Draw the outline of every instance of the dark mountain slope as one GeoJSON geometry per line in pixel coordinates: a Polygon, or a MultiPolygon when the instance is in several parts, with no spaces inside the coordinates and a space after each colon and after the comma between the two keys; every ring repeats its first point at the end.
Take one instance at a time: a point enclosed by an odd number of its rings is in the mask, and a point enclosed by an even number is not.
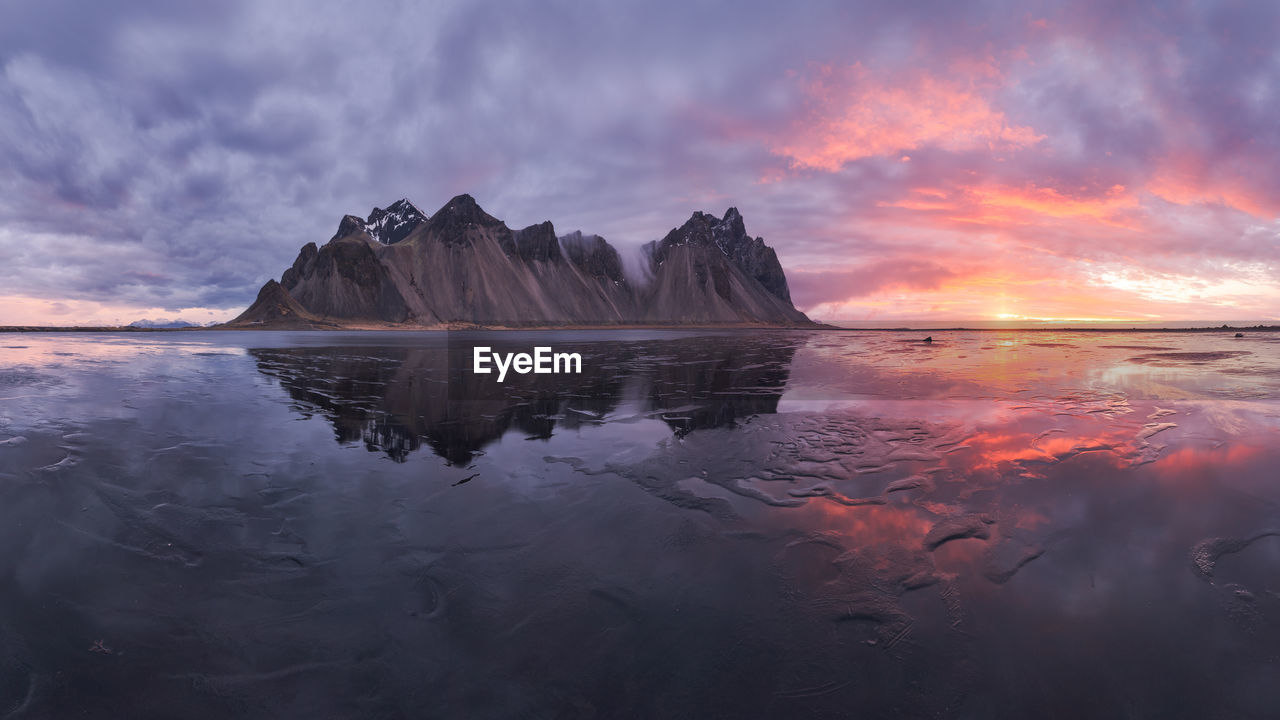
{"type": "Polygon", "coordinates": [[[682,322],[711,323],[762,323],[782,325],[804,325],[811,322],[791,304],[788,286],[775,252],[759,238],[753,239],[746,234],[743,221],[736,208],[730,208],[722,220],[698,211],[682,226],[671,231],[661,240],[647,245],[645,249],[654,281],[642,301],[645,320],[659,322],[679,316],[682,322]]]}
{"type": "Polygon", "coordinates": [[[246,311],[225,325],[231,327],[251,327],[262,326],[278,329],[317,329],[325,327],[339,327],[332,323],[326,323],[303,308],[280,283],[270,279],[261,289],[255,301],[246,311]]]}
{"type": "Polygon", "coordinates": [[[408,310],[404,297],[375,253],[373,240],[358,217],[345,216],[333,239],[317,250],[310,243],[303,248],[294,264],[282,278],[282,285],[300,305],[316,316],[344,320],[373,320],[400,324],[408,319],[408,310]]]}
{"type": "Polygon", "coordinates": [[[451,200],[403,242],[378,249],[379,257],[402,289],[418,324],[469,323],[492,325],[574,325],[623,323],[633,312],[630,292],[619,292],[605,282],[578,269],[564,257],[550,221],[514,232],[478,207],[470,196],[464,195],[451,200]]]}

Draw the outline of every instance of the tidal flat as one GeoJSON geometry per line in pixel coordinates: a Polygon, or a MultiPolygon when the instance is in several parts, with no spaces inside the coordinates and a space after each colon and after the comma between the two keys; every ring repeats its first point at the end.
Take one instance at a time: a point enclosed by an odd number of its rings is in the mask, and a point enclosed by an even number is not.
{"type": "Polygon", "coordinates": [[[1271,718],[1280,702],[1280,334],[967,331],[899,332],[621,330],[513,332],[243,332],[0,334],[0,718],[630,717],[1271,718]],[[475,375],[474,346],[524,350],[539,344],[582,355],[581,374],[475,375]]]}

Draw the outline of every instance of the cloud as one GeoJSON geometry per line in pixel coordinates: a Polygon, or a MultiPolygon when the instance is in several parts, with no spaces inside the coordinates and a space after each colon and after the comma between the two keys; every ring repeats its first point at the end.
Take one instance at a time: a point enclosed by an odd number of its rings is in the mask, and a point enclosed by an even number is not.
{"type": "Polygon", "coordinates": [[[1010,124],[1004,113],[994,109],[972,76],[956,75],[936,77],[926,73],[910,72],[876,75],[858,63],[841,69],[826,65],[811,67],[799,78],[808,111],[772,150],[790,159],[793,167],[837,171],[849,162],[863,158],[899,154],[928,145],[959,152],[980,148],[1007,150],[1032,146],[1044,138],[1030,127],[1010,124]]]}
{"type": "Polygon", "coordinates": [[[993,314],[1218,318],[1280,319],[1280,174],[1280,57],[1267,30],[1280,22],[1280,6],[1189,4],[1151,10],[1131,3],[871,2],[734,3],[376,2],[356,7],[326,2],[192,4],[127,0],[105,8],[53,0],[0,7],[0,277],[9,315],[61,321],[53,302],[87,318],[232,315],[291,262],[301,244],[330,238],[340,218],[407,196],[425,208],[465,191],[515,227],[550,219],[561,229],[600,233],[625,250],[663,235],[695,211],[740,207],[750,229],[776,248],[800,300],[827,317],[925,317],[993,314]]]}
{"type": "Polygon", "coordinates": [[[915,213],[933,215],[943,222],[956,222],[998,226],[1027,225],[1054,219],[1067,219],[1073,222],[1094,222],[1125,228],[1132,228],[1125,218],[1139,207],[1139,201],[1121,185],[1113,186],[1102,193],[1071,193],[1052,188],[1029,184],[1025,186],[989,185],[962,186],[947,190],[930,187],[911,188],[905,196],[895,200],[879,202],[879,207],[898,208],[915,213]]]}
{"type": "Polygon", "coordinates": [[[839,271],[804,271],[792,273],[790,279],[793,299],[800,307],[813,307],[824,303],[844,301],[853,298],[862,297],[888,290],[933,290],[938,288],[947,280],[956,276],[956,272],[931,261],[904,258],[864,264],[855,269],[839,271]]]}
{"type": "Polygon", "coordinates": [[[1162,163],[1153,173],[1145,185],[1151,193],[1168,202],[1183,206],[1200,205],[1218,205],[1243,211],[1261,219],[1280,217],[1280,196],[1271,192],[1267,185],[1266,173],[1274,171],[1270,168],[1264,169],[1259,165],[1270,161],[1262,158],[1256,158],[1212,165],[1197,158],[1184,158],[1173,157],[1162,163]]]}

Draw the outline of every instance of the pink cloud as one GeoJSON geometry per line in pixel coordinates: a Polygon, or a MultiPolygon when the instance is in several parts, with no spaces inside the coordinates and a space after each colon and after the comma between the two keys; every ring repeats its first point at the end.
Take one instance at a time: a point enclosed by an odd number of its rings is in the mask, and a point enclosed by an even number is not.
{"type": "Polygon", "coordinates": [[[792,273],[793,299],[801,306],[811,307],[823,303],[840,301],[888,290],[931,290],[939,288],[945,281],[956,276],[955,271],[932,261],[906,258],[898,258],[864,264],[855,269],[834,271],[800,271],[792,273]]]}
{"type": "Polygon", "coordinates": [[[792,167],[836,171],[848,163],[862,158],[894,155],[924,147],[936,147],[955,152],[984,148],[1002,150],[1030,147],[1044,139],[1031,128],[1010,123],[1003,112],[995,110],[987,96],[993,82],[994,66],[980,61],[942,78],[921,72],[895,76],[875,74],[858,64],[841,68],[825,65],[812,67],[800,81],[809,111],[772,144],[773,153],[790,159],[792,167]]]}
{"type": "Polygon", "coordinates": [[[995,184],[956,187],[949,191],[928,187],[911,189],[905,197],[877,202],[879,207],[900,209],[936,215],[940,223],[955,222],[983,225],[1027,225],[1054,219],[1069,219],[1075,221],[1096,222],[1123,228],[1136,229],[1133,212],[1139,208],[1139,200],[1122,185],[1114,185],[1103,193],[1071,192],[1029,183],[1023,186],[995,184]]]}

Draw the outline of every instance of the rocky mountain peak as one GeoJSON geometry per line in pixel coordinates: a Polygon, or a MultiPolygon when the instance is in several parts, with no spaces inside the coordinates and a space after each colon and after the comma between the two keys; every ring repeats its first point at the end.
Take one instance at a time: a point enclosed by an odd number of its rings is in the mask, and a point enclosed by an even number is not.
{"type": "Polygon", "coordinates": [[[341,221],[338,230],[331,240],[335,240],[359,233],[367,232],[365,221],[357,216],[349,215],[345,215],[341,221]]]}
{"type": "Polygon", "coordinates": [[[606,278],[615,283],[623,283],[623,269],[619,253],[599,235],[584,235],[580,230],[558,237],[560,247],[570,262],[589,275],[606,278]]]}
{"type": "Polygon", "coordinates": [[[406,198],[402,198],[388,206],[387,210],[392,212],[403,213],[413,213],[419,215],[425,219],[426,215],[409,200],[406,198]]]}
{"type": "Polygon", "coordinates": [[[404,239],[420,225],[428,220],[427,216],[423,213],[406,198],[399,200],[385,208],[374,208],[365,223],[365,229],[374,239],[383,244],[394,244],[404,239]]]}
{"type": "Polygon", "coordinates": [[[774,250],[765,244],[762,237],[753,238],[747,234],[743,217],[736,207],[730,207],[721,219],[710,213],[696,212],[681,226],[672,230],[660,241],[648,245],[645,249],[654,268],[661,265],[672,248],[683,245],[698,247],[714,247],[741,270],[755,279],[774,296],[790,302],[790,296],[784,273],[774,250]]]}
{"type": "Polygon", "coordinates": [[[485,212],[470,194],[462,194],[453,198],[431,216],[428,226],[432,232],[446,232],[465,229],[470,226],[489,227],[505,225],[503,222],[485,212]]]}
{"type": "Polygon", "coordinates": [[[733,236],[742,237],[746,237],[745,226],[742,216],[736,207],[729,207],[720,223],[726,232],[733,236]]]}
{"type": "Polygon", "coordinates": [[[662,248],[688,244],[703,245],[713,244],[727,255],[732,255],[731,249],[749,238],[746,234],[743,218],[735,207],[730,207],[721,219],[710,213],[695,211],[683,225],[670,231],[659,244],[662,248]]]}
{"type": "Polygon", "coordinates": [[[309,242],[302,247],[292,266],[285,271],[280,282],[286,289],[292,290],[301,278],[308,273],[318,254],[318,248],[314,242],[309,242]]]}
{"type": "Polygon", "coordinates": [[[561,249],[553,225],[549,220],[514,232],[514,243],[517,254],[524,260],[557,261],[562,258],[561,249]]]}

